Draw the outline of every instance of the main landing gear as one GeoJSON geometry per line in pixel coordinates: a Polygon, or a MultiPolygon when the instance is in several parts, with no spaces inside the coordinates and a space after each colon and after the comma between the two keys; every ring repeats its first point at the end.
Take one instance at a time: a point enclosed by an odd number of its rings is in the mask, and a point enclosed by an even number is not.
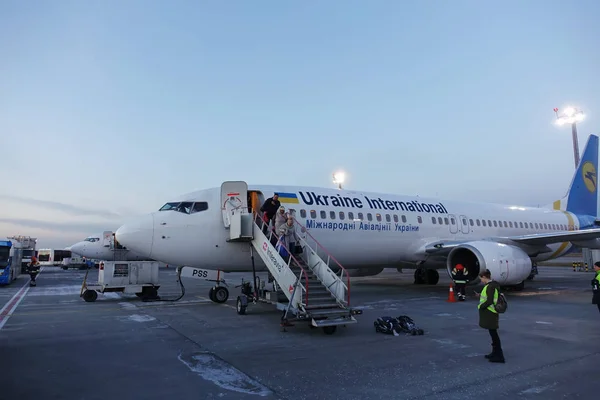
{"type": "Polygon", "coordinates": [[[420,268],[416,268],[414,275],[414,280],[415,278],[414,284],[421,285],[419,284],[435,285],[439,282],[439,274],[437,270],[432,269],[420,268]]]}
{"type": "Polygon", "coordinates": [[[225,303],[228,299],[229,296],[229,292],[227,288],[223,286],[220,286],[218,282],[217,285],[213,287],[209,290],[209,299],[216,303],[225,303]]]}

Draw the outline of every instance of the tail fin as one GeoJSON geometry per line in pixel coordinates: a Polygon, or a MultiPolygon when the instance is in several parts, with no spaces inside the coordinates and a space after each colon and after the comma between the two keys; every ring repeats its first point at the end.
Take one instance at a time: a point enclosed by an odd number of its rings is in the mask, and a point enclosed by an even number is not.
{"type": "Polygon", "coordinates": [[[554,202],[552,208],[556,210],[564,210],[579,215],[597,216],[598,201],[597,182],[599,139],[597,135],[590,135],[586,144],[583,154],[573,178],[566,196],[561,199],[554,202]]]}

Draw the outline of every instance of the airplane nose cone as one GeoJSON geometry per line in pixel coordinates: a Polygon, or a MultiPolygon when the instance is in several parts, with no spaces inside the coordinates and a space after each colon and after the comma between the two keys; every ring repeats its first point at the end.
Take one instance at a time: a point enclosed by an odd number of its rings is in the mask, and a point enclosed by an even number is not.
{"type": "Polygon", "coordinates": [[[75,254],[78,255],[82,255],[82,253],[84,250],[84,244],[82,243],[77,243],[71,246],[70,247],[70,251],[75,254]]]}
{"type": "Polygon", "coordinates": [[[154,233],[154,219],[153,215],[145,215],[129,222],[120,227],[115,233],[116,240],[123,246],[127,247],[127,249],[132,250],[147,257],[151,257],[154,233]]]}

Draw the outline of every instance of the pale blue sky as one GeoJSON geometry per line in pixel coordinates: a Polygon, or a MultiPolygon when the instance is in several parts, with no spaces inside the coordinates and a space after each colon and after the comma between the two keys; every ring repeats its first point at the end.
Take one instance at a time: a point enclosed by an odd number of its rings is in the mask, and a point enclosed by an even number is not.
{"type": "Polygon", "coordinates": [[[4,162],[3,183],[0,187],[0,235],[25,234],[40,237],[40,247],[67,246],[91,233],[117,228],[125,217],[155,210],[175,195],[220,184],[223,180],[331,186],[331,171],[341,167],[349,172],[347,187],[363,190],[530,205],[548,204],[563,195],[574,172],[570,130],[553,127],[553,108],[571,104],[583,107],[589,116],[579,129],[581,150],[589,133],[599,133],[600,2],[594,1],[326,1],[291,2],[271,1],[0,1],[0,141],[4,162]]]}

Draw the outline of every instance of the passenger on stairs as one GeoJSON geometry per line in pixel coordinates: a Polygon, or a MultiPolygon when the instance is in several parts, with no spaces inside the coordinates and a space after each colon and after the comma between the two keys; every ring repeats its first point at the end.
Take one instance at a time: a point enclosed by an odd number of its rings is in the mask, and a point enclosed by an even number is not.
{"type": "Polygon", "coordinates": [[[294,221],[290,216],[287,220],[287,222],[279,227],[278,232],[282,241],[284,245],[292,254],[296,254],[295,247],[297,242],[299,244],[299,238],[296,232],[296,228],[294,224],[294,221]]]}
{"type": "Polygon", "coordinates": [[[281,205],[278,212],[275,217],[275,226],[276,232],[279,232],[279,228],[286,223],[286,222],[288,218],[289,214],[285,212],[285,208],[281,205]]]}
{"type": "Polygon", "coordinates": [[[263,220],[265,223],[267,228],[272,224],[274,226],[274,218],[276,213],[278,209],[281,205],[278,199],[278,195],[276,192],[272,197],[268,198],[263,204],[260,209],[261,212],[263,212],[263,220]]]}

